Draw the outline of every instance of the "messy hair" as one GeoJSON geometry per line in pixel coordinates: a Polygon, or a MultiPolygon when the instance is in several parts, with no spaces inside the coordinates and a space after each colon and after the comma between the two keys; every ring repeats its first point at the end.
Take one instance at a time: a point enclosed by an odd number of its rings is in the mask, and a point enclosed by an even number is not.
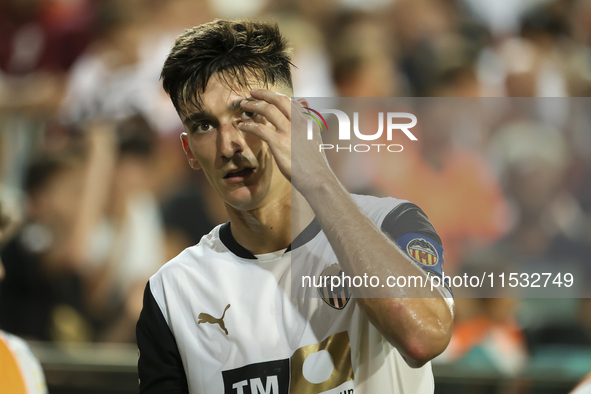
{"type": "Polygon", "coordinates": [[[212,76],[219,73],[221,80],[229,86],[236,84],[243,88],[250,88],[249,80],[256,80],[266,87],[279,85],[292,90],[291,65],[291,50],[286,40],[280,33],[276,23],[244,20],[217,20],[186,30],[176,40],[174,46],[164,64],[161,74],[164,89],[168,94],[179,114],[190,105],[202,108],[201,96],[212,76]]]}

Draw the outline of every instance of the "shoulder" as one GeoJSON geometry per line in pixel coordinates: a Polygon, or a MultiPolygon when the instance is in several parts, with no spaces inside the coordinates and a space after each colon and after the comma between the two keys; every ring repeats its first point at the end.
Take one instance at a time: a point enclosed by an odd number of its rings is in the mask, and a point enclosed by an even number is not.
{"type": "Polygon", "coordinates": [[[22,339],[16,336],[6,332],[0,330],[0,340],[3,340],[13,353],[18,354],[24,351],[26,352],[30,352],[30,349],[27,343],[22,339]]]}
{"type": "Polygon", "coordinates": [[[221,268],[219,263],[220,259],[227,259],[230,254],[220,240],[219,235],[220,224],[214,228],[210,233],[202,237],[199,243],[185,249],[165,264],[149,279],[145,297],[150,297],[154,299],[168,320],[168,310],[172,304],[183,305],[187,300],[194,299],[188,295],[202,288],[207,287],[212,275],[216,274],[221,268]]]}
{"type": "Polygon", "coordinates": [[[222,225],[218,225],[207,234],[201,238],[200,242],[193,246],[187,248],[182,251],[176,256],[163,265],[150,279],[150,283],[163,280],[180,275],[188,270],[196,270],[201,264],[205,264],[212,255],[225,252],[219,237],[219,230],[222,225]]]}
{"type": "Polygon", "coordinates": [[[0,341],[4,342],[18,365],[19,369],[26,384],[33,394],[43,393],[47,393],[47,390],[43,371],[39,362],[28,345],[23,339],[0,330],[0,341]]]}
{"type": "Polygon", "coordinates": [[[422,209],[410,201],[391,197],[379,197],[368,195],[350,194],[355,202],[370,219],[385,232],[395,239],[407,233],[426,233],[431,236],[441,245],[441,241],[427,215],[422,209]]]}
{"type": "MultiPolygon", "coordinates": [[[[442,278],[444,267],[444,250],[441,239],[425,212],[418,206],[408,201],[389,197],[381,198],[369,196],[351,195],[357,203],[380,228],[400,249],[410,260],[429,275],[435,275],[442,278]]],[[[443,294],[451,308],[453,303],[451,289],[447,282],[443,284],[448,291],[443,294]]]]}
{"type": "Polygon", "coordinates": [[[367,195],[350,194],[358,206],[380,227],[396,227],[398,233],[402,234],[406,232],[420,228],[426,229],[435,232],[425,212],[419,207],[410,201],[391,197],[378,197],[367,195]]]}
{"type": "Polygon", "coordinates": [[[369,218],[377,224],[380,225],[383,220],[388,214],[391,211],[397,207],[405,204],[409,204],[408,200],[403,200],[391,197],[379,197],[368,195],[350,194],[354,201],[369,218]]]}

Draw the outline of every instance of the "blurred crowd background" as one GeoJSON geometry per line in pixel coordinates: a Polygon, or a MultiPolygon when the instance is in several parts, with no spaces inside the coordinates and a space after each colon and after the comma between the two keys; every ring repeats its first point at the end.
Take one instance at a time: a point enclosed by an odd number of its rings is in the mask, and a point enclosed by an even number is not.
{"type": "MultiPolygon", "coordinates": [[[[276,20],[293,46],[295,96],[301,97],[440,97],[439,102],[425,99],[417,130],[420,143],[402,154],[374,155],[360,163],[341,163],[333,156],[335,170],[351,190],[408,199],[423,208],[440,234],[446,250],[446,273],[459,272],[499,261],[591,267],[591,100],[584,98],[591,93],[591,0],[248,0],[1,0],[0,5],[0,202],[8,223],[1,241],[5,274],[0,286],[0,328],[28,339],[55,342],[133,343],[146,280],[164,263],[227,219],[222,203],[199,172],[189,170],[178,137],[183,128],[159,81],[160,68],[177,35],[185,29],[217,18],[247,17],[276,20]]],[[[437,362],[457,366],[469,376],[471,368],[487,368],[508,376],[518,376],[530,370],[567,373],[577,379],[591,370],[591,305],[589,298],[517,299],[498,294],[496,299],[458,299],[453,343],[437,362]]],[[[527,388],[513,387],[506,392],[527,392],[527,388]]]]}

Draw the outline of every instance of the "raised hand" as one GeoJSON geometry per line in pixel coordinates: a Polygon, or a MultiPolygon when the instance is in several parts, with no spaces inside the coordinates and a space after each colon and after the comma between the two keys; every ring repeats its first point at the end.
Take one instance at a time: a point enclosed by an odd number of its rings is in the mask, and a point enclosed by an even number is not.
{"type": "Polygon", "coordinates": [[[265,89],[255,89],[250,92],[254,100],[244,100],[241,104],[242,108],[255,114],[250,122],[241,122],[239,126],[241,130],[257,136],[267,143],[282,174],[302,193],[306,190],[306,186],[312,185],[335,178],[324,155],[319,148],[321,141],[320,131],[317,125],[313,124],[313,138],[308,141],[307,134],[308,118],[303,115],[307,110],[303,107],[309,105],[304,100],[298,101],[292,100],[287,96],[277,92],[265,89]]]}

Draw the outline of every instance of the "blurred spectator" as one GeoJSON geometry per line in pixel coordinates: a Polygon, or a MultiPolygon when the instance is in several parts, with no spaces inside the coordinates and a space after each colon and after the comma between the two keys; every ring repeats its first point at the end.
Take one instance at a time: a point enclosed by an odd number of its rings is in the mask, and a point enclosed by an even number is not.
{"type": "Polygon", "coordinates": [[[92,39],[94,10],[91,2],[87,0],[64,1],[60,0],[41,1],[37,0],[7,0],[0,4],[0,108],[40,110],[52,112],[60,102],[66,72],[92,39]]]}
{"type": "Polygon", "coordinates": [[[504,37],[517,34],[519,31],[522,16],[531,5],[541,2],[536,0],[530,2],[506,0],[499,0],[492,2],[485,2],[477,0],[462,0],[466,7],[474,16],[487,24],[488,28],[495,37],[504,37]]]}
{"type": "Polygon", "coordinates": [[[345,97],[389,97],[398,95],[398,74],[394,57],[395,43],[382,27],[378,16],[358,13],[341,15],[341,19],[337,21],[335,30],[331,35],[329,46],[331,50],[334,80],[340,96],[345,97]]]}
{"type": "Polygon", "coordinates": [[[116,130],[108,123],[90,123],[83,135],[88,146],[87,160],[70,156],[50,157],[32,165],[27,176],[27,192],[30,198],[29,216],[27,222],[19,234],[3,251],[7,272],[15,271],[1,288],[0,295],[7,301],[0,306],[0,321],[9,331],[39,339],[50,339],[58,341],[89,340],[94,337],[114,341],[133,341],[135,323],[141,307],[142,293],[146,280],[161,266],[165,258],[164,238],[158,204],[154,196],[153,173],[156,135],[143,118],[133,117],[121,123],[116,130]]]}
{"type": "Polygon", "coordinates": [[[418,106],[417,117],[422,120],[413,129],[418,141],[412,141],[412,147],[400,153],[377,154],[372,156],[373,167],[367,174],[374,174],[374,186],[392,196],[411,201],[423,209],[437,230],[445,249],[446,269],[452,271],[459,263],[463,255],[473,248],[482,247],[495,241],[506,232],[509,219],[509,210],[496,175],[483,156],[453,141],[454,131],[465,101],[423,99],[418,106]]]}
{"type": "Polygon", "coordinates": [[[331,60],[326,50],[327,45],[326,39],[315,25],[296,15],[283,13],[273,17],[279,25],[283,34],[287,37],[293,48],[293,64],[298,66],[292,69],[292,74],[294,89],[294,96],[299,97],[332,97],[336,95],[331,66],[331,60]]]}
{"type": "Polygon", "coordinates": [[[405,96],[426,96],[438,77],[439,67],[436,57],[438,42],[454,33],[458,22],[452,2],[437,0],[402,0],[394,2],[389,19],[384,19],[383,29],[387,31],[395,37],[399,52],[399,59],[400,69],[406,78],[407,86],[407,91],[403,91],[405,96]]]}
{"type": "Polygon", "coordinates": [[[585,95],[589,88],[591,67],[587,61],[588,49],[576,42],[573,38],[584,40],[585,34],[578,20],[582,17],[578,15],[569,21],[568,14],[577,9],[582,10],[582,2],[553,1],[544,3],[523,12],[519,35],[504,37],[482,52],[480,67],[481,82],[490,90],[499,90],[512,97],[557,97],[585,95]],[[575,30],[575,36],[571,36],[571,30],[575,30]]]}
{"type": "Polygon", "coordinates": [[[441,358],[447,362],[454,362],[460,369],[492,369],[506,375],[518,375],[523,372],[527,364],[528,355],[525,335],[516,320],[516,310],[519,305],[519,300],[508,298],[489,298],[476,300],[478,313],[473,317],[457,322],[454,327],[454,332],[451,342],[441,358]]]}
{"type": "Polygon", "coordinates": [[[167,32],[152,28],[148,23],[150,14],[141,8],[135,9],[128,3],[109,1],[102,6],[102,26],[99,37],[85,53],[74,64],[67,83],[67,88],[61,111],[64,122],[76,124],[97,118],[119,121],[139,113],[148,121],[153,129],[163,133],[176,131],[182,127],[173,106],[167,98],[159,82],[159,74],[172,39],[167,32]]]}
{"type": "MultiPolygon", "coordinates": [[[[564,183],[567,160],[567,148],[560,132],[547,124],[539,123],[531,118],[532,110],[536,107],[529,102],[520,101],[522,106],[514,104],[521,114],[521,118],[511,121],[494,134],[491,143],[492,154],[500,160],[500,166],[515,213],[516,221],[511,231],[505,238],[489,249],[468,257],[464,263],[464,268],[484,267],[488,264],[518,272],[571,273],[576,280],[572,287],[563,287],[548,295],[549,299],[525,299],[518,318],[527,333],[528,345],[533,357],[556,357],[560,349],[582,350],[591,348],[591,336],[577,320],[580,301],[576,297],[589,295],[587,285],[591,277],[589,270],[588,257],[591,253],[589,245],[569,236],[571,227],[581,208],[569,193],[564,183]]],[[[528,289],[522,289],[522,297],[528,297],[528,289]]]]}
{"type": "MultiPolygon", "coordinates": [[[[104,178],[98,186],[109,191],[104,202],[105,208],[96,218],[95,222],[88,229],[85,248],[81,257],[85,264],[85,274],[88,279],[89,305],[94,319],[98,321],[98,335],[101,340],[134,342],[135,326],[141,307],[143,289],[148,278],[157,271],[165,261],[164,236],[160,211],[154,192],[155,187],[152,176],[155,169],[155,151],[156,135],[142,116],[135,116],[120,123],[115,130],[110,131],[115,139],[116,145],[104,146],[112,150],[103,154],[113,156],[112,170],[105,174],[104,178]]],[[[105,157],[97,158],[97,164],[105,166],[105,157]]],[[[88,181],[97,180],[89,176],[88,181]]]]}
{"type": "Polygon", "coordinates": [[[182,250],[199,242],[203,236],[209,233],[213,227],[228,220],[223,204],[216,196],[215,192],[211,190],[207,181],[203,179],[202,174],[193,173],[186,174],[182,184],[182,188],[163,202],[162,211],[166,234],[167,260],[174,257],[182,250]]]}
{"type": "Polygon", "coordinates": [[[83,183],[83,163],[77,155],[68,155],[60,158],[50,157],[40,157],[30,166],[27,177],[26,188],[29,204],[27,220],[20,230],[2,251],[1,255],[5,265],[7,278],[0,286],[0,325],[8,331],[24,337],[45,340],[53,339],[86,340],[91,339],[88,323],[85,319],[82,280],[78,272],[70,265],[64,262],[63,252],[66,248],[79,207],[78,193],[83,183]]]}
{"type": "MultiPolygon", "coordinates": [[[[583,212],[580,205],[567,188],[566,180],[569,150],[563,134],[550,123],[539,121],[536,103],[523,100],[512,100],[513,116],[494,133],[490,142],[490,155],[502,175],[508,193],[511,197],[517,221],[514,228],[515,238],[520,238],[521,231],[528,228],[540,237],[535,244],[540,249],[550,245],[546,241],[550,238],[557,237],[576,238],[576,234],[581,231],[579,219],[583,212]]],[[[536,250],[533,245],[534,238],[528,237],[531,242],[527,243],[531,250],[536,250]]]]}

